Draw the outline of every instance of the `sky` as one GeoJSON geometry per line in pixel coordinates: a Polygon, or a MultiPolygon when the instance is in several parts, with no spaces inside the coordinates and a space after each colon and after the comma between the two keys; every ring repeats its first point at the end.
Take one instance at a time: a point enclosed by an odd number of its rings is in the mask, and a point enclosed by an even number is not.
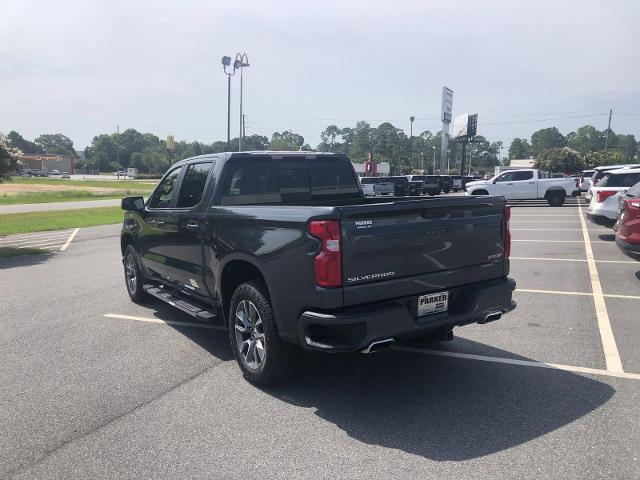
{"type": "MultiPolygon", "coordinates": [[[[613,109],[612,130],[640,136],[640,65],[638,58],[640,4],[637,0],[597,1],[584,0],[488,1],[458,0],[453,2],[418,0],[375,1],[323,0],[244,1],[240,0],[181,1],[3,0],[0,5],[0,132],[15,130],[30,140],[42,133],[62,133],[70,137],[78,150],[87,146],[95,135],[130,128],[164,137],[171,133],[179,140],[210,142],[227,138],[227,80],[220,62],[222,56],[246,52],[250,65],[244,71],[244,108],[247,134],[271,135],[275,131],[294,130],[314,147],[323,128],[332,123],[344,128],[364,119],[375,126],[386,120],[409,133],[409,116],[415,116],[414,133],[440,130],[441,92],[444,85],[454,90],[453,114],[479,113],[478,134],[508,144],[513,137],[528,137],[537,129],[555,125],[565,134],[586,123],[606,129],[609,109],[613,109]]],[[[239,135],[239,74],[232,78],[231,137],[239,135]]]]}

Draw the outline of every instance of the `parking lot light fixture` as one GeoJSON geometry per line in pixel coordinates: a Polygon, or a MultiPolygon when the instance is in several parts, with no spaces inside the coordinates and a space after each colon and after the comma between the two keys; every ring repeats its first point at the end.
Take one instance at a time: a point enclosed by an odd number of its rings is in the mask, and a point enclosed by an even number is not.
{"type": "Polygon", "coordinates": [[[231,61],[231,57],[227,56],[223,56],[221,62],[224,73],[228,76],[227,101],[227,149],[230,150],[230,107],[231,109],[230,100],[231,80],[231,76],[235,75],[236,69],[237,59],[232,66],[231,61]]]}

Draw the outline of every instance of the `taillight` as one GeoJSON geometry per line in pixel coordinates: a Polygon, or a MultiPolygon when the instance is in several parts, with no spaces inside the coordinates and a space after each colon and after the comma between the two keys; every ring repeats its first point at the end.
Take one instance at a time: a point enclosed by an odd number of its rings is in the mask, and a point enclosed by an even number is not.
{"type": "Polygon", "coordinates": [[[314,257],[315,276],[316,284],[322,287],[340,287],[342,283],[341,256],[340,249],[340,222],[337,220],[316,220],[309,223],[309,231],[311,235],[321,240],[322,244],[321,251],[314,257]]]}
{"type": "Polygon", "coordinates": [[[576,178],[575,180],[575,184],[576,188],[579,188],[580,187],[580,183],[581,183],[579,178],[576,178]]]}
{"type": "Polygon", "coordinates": [[[504,245],[505,243],[504,252],[504,258],[508,260],[510,256],[511,242],[510,229],[509,225],[511,210],[511,206],[505,206],[505,234],[504,245]]]}
{"type": "Polygon", "coordinates": [[[603,202],[608,198],[611,196],[616,194],[618,192],[614,191],[601,190],[597,192],[597,202],[599,203],[603,202]]]}
{"type": "Polygon", "coordinates": [[[640,218],[640,200],[635,199],[631,200],[632,199],[626,199],[625,201],[624,199],[625,208],[631,217],[632,218],[640,218]]]}

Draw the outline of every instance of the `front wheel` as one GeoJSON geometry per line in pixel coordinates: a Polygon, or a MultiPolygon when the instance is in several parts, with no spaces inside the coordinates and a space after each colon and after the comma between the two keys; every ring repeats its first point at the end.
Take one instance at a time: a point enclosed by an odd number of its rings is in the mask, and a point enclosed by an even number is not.
{"type": "Polygon", "coordinates": [[[135,249],[132,245],[128,245],[125,250],[123,260],[126,285],[128,294],[133,302],[139,303],[145,300],[147,296],[143,289],[143,277],[139,266],[138,255],[135,249]]]}
{"type": "Polygon", "coordinates": [[[277,331],[273,313],[265,285],[259,281],[250,281],[240,285],[235,291],[232,298],[229,314],[229,330],[230,338],[235,357],[246,379],[254,384],[263,386],[279,382],[288,375],[292,360],[292,351],[293,347],[281,339],[277,331]]]}

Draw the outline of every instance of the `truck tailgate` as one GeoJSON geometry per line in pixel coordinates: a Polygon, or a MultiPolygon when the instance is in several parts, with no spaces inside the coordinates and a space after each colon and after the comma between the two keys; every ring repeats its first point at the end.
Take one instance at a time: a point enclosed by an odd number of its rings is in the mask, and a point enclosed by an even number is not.
{"type": "Polygon", "coordinates": [[[502,197],[449,197],[341,207],[343,285],[345,306],[430,291],[505,276],[507,267],[504,260],[505,202],[502,197]]]}

